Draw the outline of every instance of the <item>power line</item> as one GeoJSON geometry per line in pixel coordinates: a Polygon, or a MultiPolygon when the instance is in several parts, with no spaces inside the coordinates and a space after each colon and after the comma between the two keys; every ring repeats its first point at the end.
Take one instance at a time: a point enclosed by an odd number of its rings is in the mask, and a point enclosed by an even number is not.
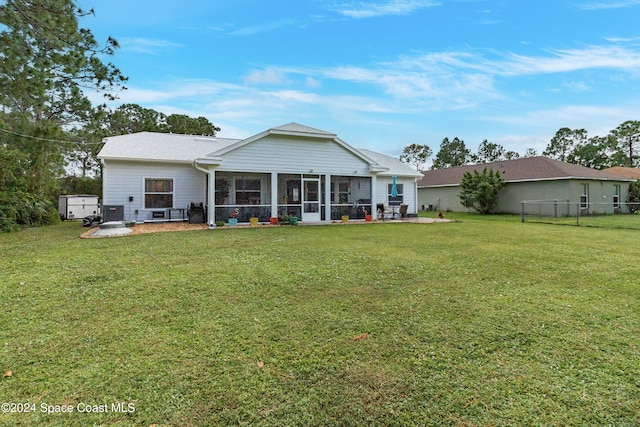
{"type": "MultiPolygon", "coordinates": [[[[58,140],[39,137],[28,135],[23,134],[15,132],[0,128],[0,131],[3,132],[16,136],[33,139],[47,142],[62,143],[67,144],[80,142],[78,141],[58,140]]],[[[84,144],[102,144],[102,142],[84,142],[84,144]]]]}

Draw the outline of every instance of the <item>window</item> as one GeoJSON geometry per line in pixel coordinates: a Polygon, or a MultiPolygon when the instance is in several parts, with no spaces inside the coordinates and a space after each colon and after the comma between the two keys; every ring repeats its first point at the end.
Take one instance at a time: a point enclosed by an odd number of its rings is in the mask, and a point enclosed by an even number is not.
{"type": "Polygon", "coordinates": [[[261,196],[261,183],[260,179],[250,179],[240,178],[236,180],[236,204],[243,205],[250,205],[248,204],[256,205],[260,204],[261,196]]]}
{"type": "Polygon", "coordinates": [[[144,197],[146,209],[154,209],[173,208],[173,195],[174,183],[172,178],[145,178],[145,192],[144,197]]]}
{"type": "Polygon", "coordinates": [[[582,209],[586,209],[588,208],[589,200],[589,183],[584,183],[586,184],[582,184],[582,193],[580,197],[580,208],[582,209]]]}
{"type": "Polygon", "coordinates": [[[620,208],[620,193],[621,187],[619,184],[615,184],[614,186],[613,205],[614,208],[620,208]]]}
{"type": "Polygon", "coordinates": [[[395,206],[399,205],[403,203],[403,184],[396,184],[397,196],[398,197],[392,197],[391,192],[392,194],[392,185],[390,182],[388,185],[388,201],[389,205],[394,206],[395,206]]]}

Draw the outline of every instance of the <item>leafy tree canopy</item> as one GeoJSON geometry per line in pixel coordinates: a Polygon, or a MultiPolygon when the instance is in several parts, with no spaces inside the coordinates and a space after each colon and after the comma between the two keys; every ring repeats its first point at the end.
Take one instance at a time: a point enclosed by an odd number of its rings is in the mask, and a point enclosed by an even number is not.
{"type": "Polygon", "coordinates": [[[0,187],[0,204],[3,208],[3,229],[8,230],[20,225],[35,225],[48,222],[57,217],[52,201],[58,189],[58,178],[64,174],[65,159],[69,148],[64,142],[70,139],[66,129],[73,124],[82,125],[91,119],[93,108],[86,95],[86,91],[94,91],[114,100],[114,93],[123,89],[127,78],[112,64],[101,60],[113,54],[119,44],[110,37],[103,46],[99,45],[90,30],[78,27],[78,18],[93,12],[80,11],[72,0],[6,0],[0,4],[0,128],[0,146],[7,150],[1,158],[0,169],[10,171],[15,176],[20,176],[20,185],[16,187],[0,187]]]}
{"type": "Polygon", "coordinates": [[[610,132],[616,143],[616,146],[624,159],[624,166],[635,167],[640,166],[640,121],[633,121],[629,120],[621,124],[615,129],[610,132]]]}
{"type": "Polygon", "coordinates": [[[413,143],[407,146],[405,146],[402,154],[399,159],[403,162],[416,167],[416,170],[420,171],[428,159],[432,154],[431,148],[427,145],[422,145],[413,143]]]}
{"type": "Polygon", "coordinates": [[[440,169],[464,165],[469,163],[472,159],[470,150],[466,146],[463,140],[461,140],[456,137],[452,141],[447,138],[444,138],[440,146],[440,149],[435,158],[433,164],[432,169],[440,169]]]}

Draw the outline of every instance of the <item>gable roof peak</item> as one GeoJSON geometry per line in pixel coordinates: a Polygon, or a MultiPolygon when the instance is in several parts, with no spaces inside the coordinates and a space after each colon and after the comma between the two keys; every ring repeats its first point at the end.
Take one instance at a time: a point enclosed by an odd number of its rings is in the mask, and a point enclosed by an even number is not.
{"type": "Polygon", "coordinates": [[[315,135],[319,135],[323,137],[336,137],[337,135],[333,133],[321,130],[294,122],[292,122],[269,130],[275,133],[300,134],[315,135]]]}

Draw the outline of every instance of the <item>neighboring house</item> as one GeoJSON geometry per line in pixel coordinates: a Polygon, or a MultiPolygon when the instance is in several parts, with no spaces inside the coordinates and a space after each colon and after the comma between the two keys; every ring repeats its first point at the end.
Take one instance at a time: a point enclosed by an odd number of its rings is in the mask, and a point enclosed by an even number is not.
{"type": "Polygon", "coordinates": [[[469,165],[445,169],[424,171],[423,177],[418,184],[418,204],[423,209],[458,211],[471,211],[460,204],[460,182],[465,172],[481,171],[485,168],[500,172],[506,184],[499,194],[496,213],[521,213],[522,201],[543,201],[547,203],[539,203],[537,209],[550,214],[557,212],[558,207],[551,206],[557,201],[560,206],[560,214],[574,215],[579,208],[582,213],[610,213],[621,211],[620,203],[627,200],[629,182],[634,179],[619,176],[610,172],[592,169],[539,156],[475,165],[469,165]]]}
{"type": "Polygon", "coordinates": [[[265,222],[279,215],[295,215],[302,221],[315,222],[339,220],[343,214],[355,218],[364,218],[364,209],[375,216],[378,203],[385,206],[407,204],[409,213],[417,212],[417,180],[422,177],[421,173],[393,158],[376,152],[355,149],[334,134],[294,123],[270,129],[246,139],[233,139],[144,132],[106,138],[104,146],[98,156],[103,163],[103,205],[122,207],[124,219],[138,222],[169,217],[180,219],[188,207],[202,203],[206,210],[206,222],[226,221],[237,208],[239,222],[248,222],[251,216],[265,222]],[[396,178],[398,197],[390,197],[394,174],[396,178]]]}

